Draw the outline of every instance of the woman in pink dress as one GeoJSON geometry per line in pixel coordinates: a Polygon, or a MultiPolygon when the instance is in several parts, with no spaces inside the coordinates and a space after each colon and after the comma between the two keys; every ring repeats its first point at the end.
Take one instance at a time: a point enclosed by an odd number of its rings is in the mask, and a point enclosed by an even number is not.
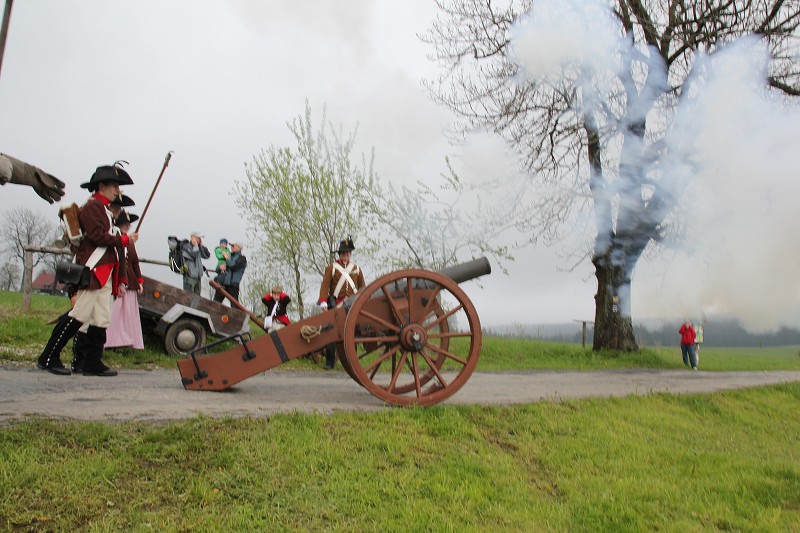
{"type": "MultiPolygon", "coordinates": [[[[121,263],[126,265],[126,269],[120,271],[127,276],[126,288],[113,302],[110,322],[107,332],[107,339],[104,348],[130,347],[140,350],[144,348],[138,301],[138,295],[143,293],[143,279],[140,268],[138,256],[134,244],[130,242],[126,249],[124,262],[121,257],[121,263]]],[[[138,216],[122,210],[114,223],[124,233],[128,233],[132,222],[138,220],[138,216]]]]}

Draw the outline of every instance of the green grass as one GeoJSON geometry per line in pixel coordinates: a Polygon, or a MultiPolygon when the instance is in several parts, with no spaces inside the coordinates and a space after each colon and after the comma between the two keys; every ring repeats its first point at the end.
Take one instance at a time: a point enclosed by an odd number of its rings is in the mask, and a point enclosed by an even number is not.
{"type": "MultiPolygon", "coordinates": [[[[623,368],[650,368],[673,369],[683,368],[679,347],[643,347],[639,353],[626,353],[611,351],[594,352],[577,344],[569,344],[527,339],[484,337],[482,350],[477,369],[481,371],[507,371],[541,369],[584,370],[623,368]]],[[[0,361],[13,364],[32,364],[49,337],[52,326],[45,323],[70,308],[66,298],[33,294],[30,313],[20,313],[22,293],[0,291],[0,361]]],[[[702,347],[701,352],[700,369],[708,370],[800,370],[800,346],[763,348],[724,348],[702,347]]],[[[174,368],[176,358],[165,353],[158,337],[145,337],[145,350],[119,349],[108,350],[103,360],[115,368],[174,368]]],[[[307,360],[300,359],[281,365],[281,369],[312,369],[320,367],[307,360]]],[[[452,352],[466,354],[466,344],[464,338],[454,338],[451,342],[452,352]]],[[[264,333],[256,327],[251,326],[254,337],[264,333]]],[[[224,344],[218,350],[228,349],[224,344]]]]}
{"type": "MultiPolygon", "coordinates": [[[[28,313],[21,312],[22,294],[18,292],[0,291],[0,364],[23,365],[34,364],[53,330],[53,325],[46,324],[70,308],[68,298],[36,294],[32,294],[31,309],[28,313]]],[[[105,352],[102,360],[110,366],[117,368],[140,369],[175,368],[177,358],[165,352],[162,339],[157,336],[145,334],[145,350],[136,350],[129,348],[110,349],[105,352]]],[[[286,363],[285,368],[296,368],[311,369],[317,366],[306,360],[297,360],[286,363]]],[[[71,345],[69,343],[62,354],[62,361],[71,362],[71,345]]],[[[234,343],[224,343],[210,351],[223,351],[231,347],[234,343]]],[[[256,337],[263,335],[263,331],[251,324],[251,333],[256,337]]]]}
{"type": "MultiPolygon", "coordinates": [[[[0,529],[12,531],[481,531],[800,531],[800,383],[701,395],[654,395],[529,404],[520,406],[439,406],[411,409],[387,409],[377,413],[285,414],[259,419],[216,419],[201,417],[179,422],[62,422],[30,418],[0,426],[0,529]]],[[[542,369],[683,368],[678,348],[644,348],[639,354],[599,353],[573,345],[517,339],[485,338],[479,369],[493,371],[542,369]]],[[[20,314],[18,293],[0,293],[0,361],[31,364],[52,330],[45,322],[67,308],[66,300],[34,295],[32,313],[20,314]]],[[[701,367],[714,370],[800,369],[797,346],[763,349],[702,348],[701,367]]],[[[111,351],[104,357],[117,367],[174,366],[174,360],[151,344],[145,351],[111,351]]]]}
{"type": "Polygon", "coordinates": [[[0,429],[0,527],[6,530],[183,531],[600,531],[798,531],[800,520],[800,383],[705,395],[654,395],[503,407],[438,406],[424,409],[390,409],[379,413],[287,414],[258,420],[197,418],[177,423],[63,423],[31,419],[0,429]]]}

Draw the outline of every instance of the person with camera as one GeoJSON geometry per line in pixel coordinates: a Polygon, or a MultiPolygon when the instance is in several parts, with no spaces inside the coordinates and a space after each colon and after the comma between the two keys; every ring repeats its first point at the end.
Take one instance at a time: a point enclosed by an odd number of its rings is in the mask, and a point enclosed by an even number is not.
{"type": "Polygon", "coordinates": [[[183,289],[201,295],[201,281],[205,268],[203,264],[203,259],[209,258],[211,254],[207,247],[202,242],[203,235],[196,231],[191,233],[189,241],[184,243],[181,252],[186,270],[183,276],[183,289]]]}
{"type": "Polygon", "coordinates": [[[98,167],[88,182],[81,184],[82,188],[88,189],[92,194],[79,211],[80,228],[83,235],[75,257],[75,262],[85,267],[89,273],[82,285],[77,287],[73,308],[58,321],[45,348],[37,361],[37,368],[59,375],[70,375],[71,371],[60,361],[60,354],[66,344],[77,332],[84,323],[89,323],[84,351],[83,375],[94,376],[116,376],[117,372],[102,363],[103,346],[106,340],[106,329],[110,322],[112,295],[118,290],[120,274],[119,269],[124,247],[131,241],[135,243],[138,239],[138,233],[124,235],[112,224],[112,217],[108,207],[111,201],[120,194],[120,185],[133,185],[133,180],[119,164],[98,167]]]}

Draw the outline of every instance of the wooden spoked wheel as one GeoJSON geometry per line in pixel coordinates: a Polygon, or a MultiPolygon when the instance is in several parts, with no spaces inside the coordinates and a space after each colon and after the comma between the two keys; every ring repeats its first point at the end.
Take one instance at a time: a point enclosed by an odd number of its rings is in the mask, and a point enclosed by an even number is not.
{"type": "Polygon", "coordinates": [[[381,277],[361,291],[347,314],[342,345],[349,374],[374,395],[388,403],[401,406],[435,404],[453,395],[466,383],[478,362],[482,339],[480,324],[476,310],[466,295],[453,280],[441,274],[423,270],[405,270],[391,273],[381,277]]]}

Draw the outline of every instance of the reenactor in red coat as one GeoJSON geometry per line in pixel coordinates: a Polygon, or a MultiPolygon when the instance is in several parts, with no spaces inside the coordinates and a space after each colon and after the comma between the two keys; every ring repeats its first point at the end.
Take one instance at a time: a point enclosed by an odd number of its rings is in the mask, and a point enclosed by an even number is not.
{"type": "Polygon", "coordinates": [[[98,167],[89,181],[80,185],[93,193],[89,199],[80,209],[79,220],[83,238],[76,253],[75,262],[88,268],[90,272],[87,285],[78,287],[72,310],[61,317],[37,362],[37,368],[59,375],[68,375],[72,373],[60,360],[61,351],[84,323],[90,323],[87,332],[82,374],[93,376],[114,376],[118,373],[104,365],[101,360],[110,318],[113,294],[118,290],[120,274],[120,259],[129,241],[137,242],[138,234],[123,235],[113,224],[111,214],[108,208],[111,201],[120,194],[119,185],[132,185],[133,181],[125,170],[116,164],[98,167]]]}

